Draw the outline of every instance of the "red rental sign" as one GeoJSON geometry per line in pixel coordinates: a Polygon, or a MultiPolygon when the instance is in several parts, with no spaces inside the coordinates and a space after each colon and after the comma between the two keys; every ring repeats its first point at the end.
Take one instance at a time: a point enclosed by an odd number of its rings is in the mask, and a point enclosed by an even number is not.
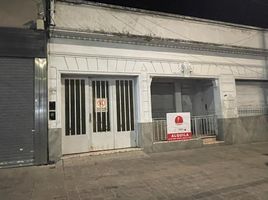
{"type": "Polygon", "coordinates": [[[179,140],[187,140],[192,138],[191,125],[190,117],[190,113],[188,112],[186,113],[167,113],[167,139],[168,141],[179,140]]]}

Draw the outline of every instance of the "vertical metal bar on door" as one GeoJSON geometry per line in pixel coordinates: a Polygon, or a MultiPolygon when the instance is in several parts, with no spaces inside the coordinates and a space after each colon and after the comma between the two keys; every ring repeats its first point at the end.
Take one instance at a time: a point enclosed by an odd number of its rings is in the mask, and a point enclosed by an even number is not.
{"type": "Polygon", "coordinates": [[[195,129],[195,134],[197,137],[198,133],[197,120],[197,118],[192,118],[194,119],[195,129]]]}
{"type": "Polygon", "coordinates": [[[160,120],[159,123],[159,136],[160,140],[162,140],[162,136],[163,138],[162,133],[162,120],[160,120]]]}
{"type": "Polygon", "coordinates": [[[79,105],[80,109],[80,134],[83,134],[82,121],[82,80],[79,80],[79,87],[80,101],[80,107],[79,105]]]}
{"type": "Polygon", "coordinates": [[[71,130],[70,132],[71,128],[70,125],[71,127],[71,117],[72,119],[71,110],[71,79],[67,79],[69,80],[69,98],[68,96],[69,100],[69,128],[68,126],[69,131],[68,129],[69,135],[71,135],[71,130]]]}
{"type": "Polygon", "coordinates": [[[213,118],[209,117],[209,134],[212,135],[212,125],[211,121],[213,121],[211,119],[213,118]]]}
{"type": "Polygon", "coordinates": [[[130,94],[130,88],[131,90],[130,86],[130,82],[133,80],[129,80],[128,87],[128,100],[129,104],[128,102],[129,108],[128,106],[129,113],[128,111],[129,117],[129,122],[128,120],[129,128],[129,132],[131,129],[131,104],[130,106],[131,102],[130,97],[131,99],[130,94]]]}
{"type": "Polygon", "coordinates": [[[120,110],[119,114],[120,126],[120,131],[122,131],[122,122],[121,109],[122,109],[121,104],[121,81],[118,81],[119,85],[118,83],[119,91],[119,112],[120,110]]]}
{"type": "Polygon", "coordinates": [[[74,95],[73,93],[74,97],[74,119],[75,117],[74,122],[74,128],[75,132],[74,135],[77,135],[77,128],[76,125],[77,127],[76,116],[77,118],[76,113],[77,115],[76,106],[77,97],[76,90],[76,82],[74,78],[74,95]]]}
{"type": "Polygon", "coordinates": [[[156,123],[155,129],[156,127],[156,140],[159,141],[159,126],[158,128],[159,124],[159,121],[158,120],[154,121],[156,122],[155,125],[156,123]]]}
{"type": "MultiPolygon", "coordinates": [[[[100,110],[100,126],[102,132],[103,130],[102,117],[102,103],[101,101],[100,110]]],[[[102,82],[104,81],[99,81],[100,83],[100,99],[102,99],[102,82]]]]}
{"type": "Polygon", "coordinates": [[[94,102],[95,110],[94,108],[95,112],[95,114],[94,112],[95,116],[95,131],[98,132],[97,119],[97,111],[96,106],[97,108],[96,104],[97,94],[97,81],[91,81],[94,82],[94,93],[95,93],[93,101],[94,101],[93,104],[94,102]]]}
{"type": "Polygon", "coordinates": [[[107,89],[108,83],[107,85],[108,81],[105,81],[105,86],[104,84],[105,90],[105,97],[104,98],[106,102],[105,117],[105,132],[107,132],[107,123],[108,125],[107,121],[108,121],[107,117],[108,113],[107,115],[108,110],[108,106],[107,95],[108,90],[107,92],[108,88],[107,89]]]}
{"type": "Polygon", "coordinates": [[[206,125],[207,123],[206,127],[207,131],[207,135],[209,135],[209,117],[206,117],[206,123],[207,121],[206,125]]]}
{"type": "Polygon", "coordinates": [[[123,83],[124,93],[123,97],[124,103],[124,131],[126,131],[126,123],[127,125],[126,118],[127,120],[126,115],[127,115],[126,108],[127,110],[126,105],[126,80],[124,80],[123,83]]]}

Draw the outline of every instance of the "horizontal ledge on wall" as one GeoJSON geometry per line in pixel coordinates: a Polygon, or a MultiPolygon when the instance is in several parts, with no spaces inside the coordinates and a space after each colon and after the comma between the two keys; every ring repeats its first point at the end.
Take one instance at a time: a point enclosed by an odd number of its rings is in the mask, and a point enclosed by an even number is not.
{"type": "Polygon", "coordinates": [[[268,50],[264,49],[245,47],[235,46],[222,44],[208,43],[194,41],[190,41],[174,39],[160,38],[148,36],[142,36],[127,34],[110,33],[94,32],[82,32],[75,30],[56,29],[50,32],[50,37],[53,38],[76,39],[77,40],[86,40],[96,42],[102,42],[113,43],[126,44],[147,46],[156,47],[171,48],[176,49],[198,51],[213,52],[226,54],[252,55],[250,56],[268,56],[268,50]]]}

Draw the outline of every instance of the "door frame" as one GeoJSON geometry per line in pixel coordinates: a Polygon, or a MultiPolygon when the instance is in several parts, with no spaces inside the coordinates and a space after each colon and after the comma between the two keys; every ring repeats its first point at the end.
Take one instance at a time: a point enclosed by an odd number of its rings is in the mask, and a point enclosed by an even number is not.
{"type": "MultiPolygon", "coordinates": [[[[85,105],[86,113],[85,111],[86,121],[86,134],[88,142],[88,148],[87,152],[96,151],[92,147],[93,125],[92,127],[93,120],[93,116],[90,117],[91,112],[93,112],[92,107],[93,106],[92,101],[92,93],[90,85],[92,80],[97,80],[110,81],[114,82],[112,89],[115,94],[116,90],[116,85],[115,84],[116,80],[131,80],[133,84],[133,103],[134,131],[133,129],[135,140],[135,146],[128,148],[134,148],[139,146],[139,140],[137,120],[139,115],[136,109],[139,105],[138,98],[138,79],[137,75],[133,76],[127,76],[105,75],[92,75],[62,74],[60,79],[61,85],[61,105],[62,113],[61,111],[62,143],[61,147],[62,151],[62,154],[65,154],[63,150],[64,150],[65,124],[65,94],[64,85],[65,87],[64,79],[78,79],[85,80],[85,105]]],[[[110,112],[110,120],[111,130],[115,130],[117,132],[116,128],[117,124],[117,119],[116,112],[110,112]]],[[[116,100],[115,95],[111,98],[112,93],[110,90],[109,94],[109,98],[112,99],[114,100],[111,102],[115,104],[116,100]]],[[[112,149],[120,149],[115,147],[115,132],[114,135],[114,148],[112,149]]],[[[116,104],[112,110],[116,111],[116,104]]],[[[109,107],[112,108],[113,104],[109,107]]],[[[76,153],[82,153],[81,151],[76,153]]]]}
{"type": "MultiPolygon", "coordinates": [[[[108,81],[109,96],[110,102],[109,109],[110,107],[110,129],[113,135],[113,148],[111,149],[129,148],[133,148],[138,146],[138,135],[136,123],[136,115],[137,113],[135,107],[136,109],[136,82],[135,78],[125,77],[89,77],[89,82],[88,80],[89,88],[89,99],[88,99],[90,106],[89,115],[91,114],[93,119],[93,110],[92,97],[93,99],[92,90],[92,81],[108,81]],[[132,81],[133,103],[133,110],[134,130],[132,131],[123,131],[119,132],[117,129],[117,115],[116,94],[116,83],[117,79],[118,81],[125,80],[132,81]],[[116,139],[119,135],[123,133],[127,134],[127,132],[129,132],[131,138],[131,132],[133,136],[133,140],[134,145],[132,146],[126,147],[119,147],[118,143],[116,139]]],[[[92,151],[96,151],[96,149],[94,149],[93,144],[94,140],[93,135],[97,133],[98,135],[98,132],[94,133],[93,130],[93,124],[92,126],[93,120],[92,121],[91,119],[90,132],[90,150],[92,151]]],[[[107,149],[102,149],[105,150],[109,150],[107,149]]]]}
{"type": "MultiPolygon", "coordinates": [[[[67,148],[69,148],[65,146],[65,143],[71,143],[69,140],[75,136],[78,136],[76,135],[65,136],[66,131],[65,126],[65,84],[65,80],[67,79],[84,80],[85,82],[85,102],[89,98],[88,89],[89,91],[88,84],[88,78],[80,77],[73,77],[69,76],[67,77],[62,77],[61,80],[61,110],[62,108],[61,116],[62,132],[61,136],[62,142],[61,146],[62,154],[65,155],[76,153],[80,153],[89,152],[89,126],[88,128],[87,123],[89,120],[89,116],[85,112],[85,127],[86,131],[85,135],[78,135],[88,140],[84,141],[87,145],[88,148],[84,150],[77,152],[71,152],[71,150],[68,151],[67,148]],[[67,137],[70,137],[68,140],[67,137]],[[69,153],[64,153],[67,152],[69,153]]],[[[86,111],[90,108],[87,107],[89,106],[86,102],[85,105],[85,106],[86,111]]],[[[79,139],[75,139],[78,141],[79,141],[79,139]]],[[[81,140],[83,139],[81,138],[80,138],[81,140]]]]}

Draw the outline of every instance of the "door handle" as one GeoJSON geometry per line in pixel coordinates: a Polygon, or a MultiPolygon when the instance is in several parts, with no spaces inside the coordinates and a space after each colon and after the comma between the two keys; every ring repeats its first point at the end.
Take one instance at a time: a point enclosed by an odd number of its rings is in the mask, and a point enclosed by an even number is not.
{"type": "Polygon", "coordinates": [[[89,113],[89,122],[91,122],[91,113],[89,113]]]}

